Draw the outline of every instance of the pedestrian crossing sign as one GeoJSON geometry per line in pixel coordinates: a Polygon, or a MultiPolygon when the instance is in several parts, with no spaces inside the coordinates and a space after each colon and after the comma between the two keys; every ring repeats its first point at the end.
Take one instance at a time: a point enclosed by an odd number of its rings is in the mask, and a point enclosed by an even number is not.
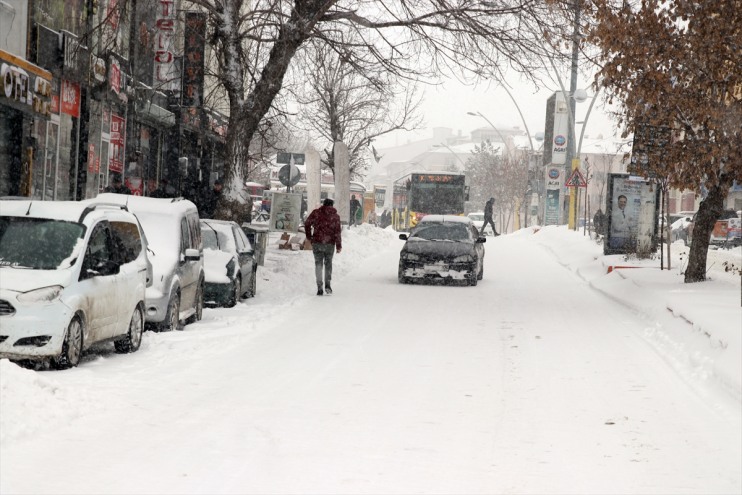
{"type": "Polygon", "coordinates": [[[587,187],[586,181],[583,175],[579,169],[574,169],[571,174],[567,180],[565,185],[568,187],[587,187]]]}

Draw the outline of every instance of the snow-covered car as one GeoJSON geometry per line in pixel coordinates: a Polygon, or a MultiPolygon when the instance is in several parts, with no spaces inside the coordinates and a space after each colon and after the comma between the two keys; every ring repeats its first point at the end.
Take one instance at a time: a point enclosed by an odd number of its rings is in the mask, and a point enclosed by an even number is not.
{"type": "Polygon", "coordinates": [[[255,253],[248,238],[238,224],[232,221],[225,221],[206,219],[200,221],[204,250],[205,282],[205,302],[222,306],[233,307],[243,296],[252,297],[256,294],[256,286],[257,264],[255,260],[255,253]]]}
{"type": "MultiPolygon", "coordinates": [[[[711,232],[709,242],[710,246],[725,247],[732,247],[742,245],[742,211],[736,211],[732,209],[726,209],[721,212],[714,225],[711,232]]],[[[684,244],[688,245],[692,244],[694,227],[696,217],[695,215],[687,227],[687,237],[684,244]]]]}
{"type": "Polygon", "coordinates": [[[140,346],[144,324],[145,292],[153,271],[146,254],[146,239],[136,217],[120,206],[102,205],[92,206],[72,201],[0,201],[0,357],[16,360],[50,361],[57,368],[75,367],[79,362],[83,351],[95,344],[113,340],[117,353],[135,352],[140,346]]]}
{"type": "Polygon", "coordinates": [[[439,215],[427,215],[411,230],[410,234],[400,234],[399,238],[406,241],[400,253],[398,279],[400,283],[407,283],[414,280],[433,280],[456,281],[475,286],[483,277],[484,243],[487,239],[480,236],[470,217],[439,215]]]}
{"type": "MultiPolygon", "coordinates": [[[[484,223],[484,212],[472,212],[467,215],[472,221],[473,225],[477,228],[478,232],[481,232],[482,226],[484,223]]],[[[484,235],[494,235],[492,228],[492,226],[488,224],[484,231],[484,235]]]]}
{"type": "Polygon", "coordinates": [[[190,323],[201,319],[204,301],[204,283],[203,252],[198,212],[195,204],[182,198],[156,198],[110,193],[103,193],[92,199],[83,202],[88,204],[109,203],[126,205],[129,211],[136,215],[142,226],[149,245],[148,256],[153,266],[154,273],[153,284],[147,288],[145,317],[147,325],[152,328],[163,331],[183,328],[183,322],[190,323]]]}

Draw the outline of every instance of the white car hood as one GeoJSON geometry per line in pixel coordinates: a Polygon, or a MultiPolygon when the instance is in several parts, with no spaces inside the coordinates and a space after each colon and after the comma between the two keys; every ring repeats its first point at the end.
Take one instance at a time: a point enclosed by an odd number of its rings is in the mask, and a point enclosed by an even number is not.
{"type": "Polygon", "coordinates": [[[57,285],[67,287],[70,283],[74,269],[50,270],[40,270],[0,267],[0,288],[22,293],[41,288],[57,285]]]}

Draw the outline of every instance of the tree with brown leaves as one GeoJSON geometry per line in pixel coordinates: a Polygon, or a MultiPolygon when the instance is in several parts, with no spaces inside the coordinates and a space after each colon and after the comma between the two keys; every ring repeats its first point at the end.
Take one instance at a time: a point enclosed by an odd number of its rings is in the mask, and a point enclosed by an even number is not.
{"type": "Polygon", "coordinates": [[[587,38],[601,49],[598,60],[602,67],[596,79],[612,100],[622,106],[621,122],[625,129],[624,136],[638,129],[660,132],[648,132],[654,136],[666,135],[667,139],[651,139],[643,156],[632,171],[646,176],[666,177],[671,187],[692,190],[703,196],[696,219],[685,282],[705,281],[707,253],[711,231],[734,181],[742,182],[742,0],[689,1],[683,0],[644,0],[640,2],[593,0],[594,14],[597,22],[587,38]]]}

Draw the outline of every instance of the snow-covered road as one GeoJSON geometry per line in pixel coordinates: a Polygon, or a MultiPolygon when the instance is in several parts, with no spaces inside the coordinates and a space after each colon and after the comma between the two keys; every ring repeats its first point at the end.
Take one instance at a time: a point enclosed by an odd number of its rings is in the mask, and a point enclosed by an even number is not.
{"type": "Polygon", "coordinates": [[[476,288],[397,284],[396,273],[400,241],[390,236],[346,241],[331,297],[312,296],[310,252],[273,253],[275,264],[297,268],[292,286],[277,282],[286,272],[267,272],[258,296],[231,309],[207,309],[204,320],[179,332],[146,335],[141,351],[132,355],[96,354],[76,369],[63,372],[34,372],[0,361],[0,371],[18,393],[11,410],[3,410],[3,439],[0,449],[0,493],[100,494],[281,493],[739,493],[742,486],[739,405],[718,391],[693,388],[641,337],[647,321],[592,289],[526,236],[488,238],[484,280],[476,288]],[[382,248],[378,253],[353,259],[353,247],[375,242],[382,248]]]}

